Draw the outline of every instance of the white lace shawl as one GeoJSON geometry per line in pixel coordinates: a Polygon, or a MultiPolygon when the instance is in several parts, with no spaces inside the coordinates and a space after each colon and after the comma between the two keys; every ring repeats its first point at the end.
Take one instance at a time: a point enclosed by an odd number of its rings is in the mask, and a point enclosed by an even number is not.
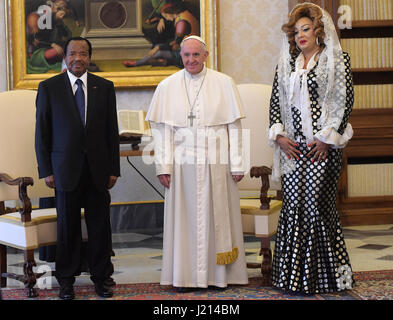
{"type": "MultiPolygon", "coordinates": [[[[321,108],[321,117],[319,118],[317,126],[323,130],[332,128],[337,131],[342,121],[344,113],[346,100],[345,71],[344,59],[342,49],[331,17],[326,11],[319,7],[323,11],[322,20],[324,26],[325,36],[324,42],[326,46],[320,55],[318,63],[314,70],[316,77],[318,101],[321,108]]],[[[291,55],[289,49],[289,43],[286,35],[284,32],[282,43],[282,47],[278,64],[277,72],[279,91],[280,110],[285,134],[289,138],[293,140],[295,131],[292,121],[292,116],[291,107],[288,102],[288,96],[291,72],[291,55]]],[[[279,180],[280,175],[292,172],[295,168],[295,160],[287,158],[277,145],[275,144],[273,175],[271,176],[275,180],[279,180]]],[[[269,132],[269,140],[276,137],[278,129],[277,126],[272,132],[269,132]]]]}

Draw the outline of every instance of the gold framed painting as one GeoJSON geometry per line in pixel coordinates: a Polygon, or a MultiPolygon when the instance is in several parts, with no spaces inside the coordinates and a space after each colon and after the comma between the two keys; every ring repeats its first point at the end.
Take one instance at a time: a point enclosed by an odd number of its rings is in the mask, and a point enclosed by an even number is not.
{"type": "Polygon", "coordinates": [[[41,81],[61,72],[66,68],[63,58],[63,46],[68,38],[76,36],[86,37],[92,43],[93,51],[89,71],[113,81],[116,88],[138,88],[155,87],[160,81],[182,68],[178,45],[182,38],[188,34],[197,34],[205,39],[210,53],[207,63],[208,67],[219,70],[218,37],[218,0],[14,0],[5,0],[8,24],[10,89],[36,89],[41,81]]]}

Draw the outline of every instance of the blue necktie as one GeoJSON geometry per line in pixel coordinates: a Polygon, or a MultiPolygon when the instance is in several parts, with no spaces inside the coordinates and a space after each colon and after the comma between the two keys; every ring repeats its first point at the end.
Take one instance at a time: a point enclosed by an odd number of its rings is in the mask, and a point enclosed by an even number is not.
{"type": "Polygon", "coordinates": [[[77,91],[76,89],[75,96],[76,102],[81,118],[83,125],[85,125],[85,96],[84,92],[83,87],[82,88],[83,83],[79,78],[78,80],[77,78],[76,83],[78,86],[77,91]]]}

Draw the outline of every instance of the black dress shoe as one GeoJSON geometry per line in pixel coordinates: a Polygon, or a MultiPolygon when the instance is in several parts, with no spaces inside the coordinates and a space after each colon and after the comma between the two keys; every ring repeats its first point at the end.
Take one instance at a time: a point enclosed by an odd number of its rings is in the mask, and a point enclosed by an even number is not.
{"type": "Polygon", "coordinates": [[[64,285],[60,287],[59,296],[62,300],[73,300],[75,297],[74,290],[72,285],[64,285]]]}
{"type": "Polygon", "coordinates": [[[224,291],[228,288],[226,287],[210,286],[209,286],[208,287],[209,290],[222,291],[224,291]]]}
{"type": "Polygon", "coordinates": [[[178,293],[187,293],[195,291],[200,290],[200,288],[190,287],[176,287],[178,293]]]}
{"type": "Polygon", "coordinates": [[[98,296],[105,298],[109,298],[113,296],[113,291],[111,287],[104,284],[106,283],[103,282],[99,282],[95,283],[95,290],[98,296]]]}

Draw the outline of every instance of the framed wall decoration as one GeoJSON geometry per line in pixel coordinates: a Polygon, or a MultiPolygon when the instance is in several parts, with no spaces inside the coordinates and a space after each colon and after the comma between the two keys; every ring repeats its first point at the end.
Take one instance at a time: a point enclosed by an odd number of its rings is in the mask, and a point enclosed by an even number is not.
{"type": "Polygon", "coordinates": [[[197,34],[205,39],[210,53],[206,66],[219,70],[218,25],[218,0],[5,0],[8,22],[8,31],[10,74],[10,89],[37,89],[39,82],[65,70],[66,66],[63,60],[63,45],[69,37],[81,36],[87,38],[92,43],[93,51],[89,71],[113,81],[116,88],[142,88],[155,87],[160,81],[182,68],[178,45],[183,37],[189,34],[197,34]]]}

